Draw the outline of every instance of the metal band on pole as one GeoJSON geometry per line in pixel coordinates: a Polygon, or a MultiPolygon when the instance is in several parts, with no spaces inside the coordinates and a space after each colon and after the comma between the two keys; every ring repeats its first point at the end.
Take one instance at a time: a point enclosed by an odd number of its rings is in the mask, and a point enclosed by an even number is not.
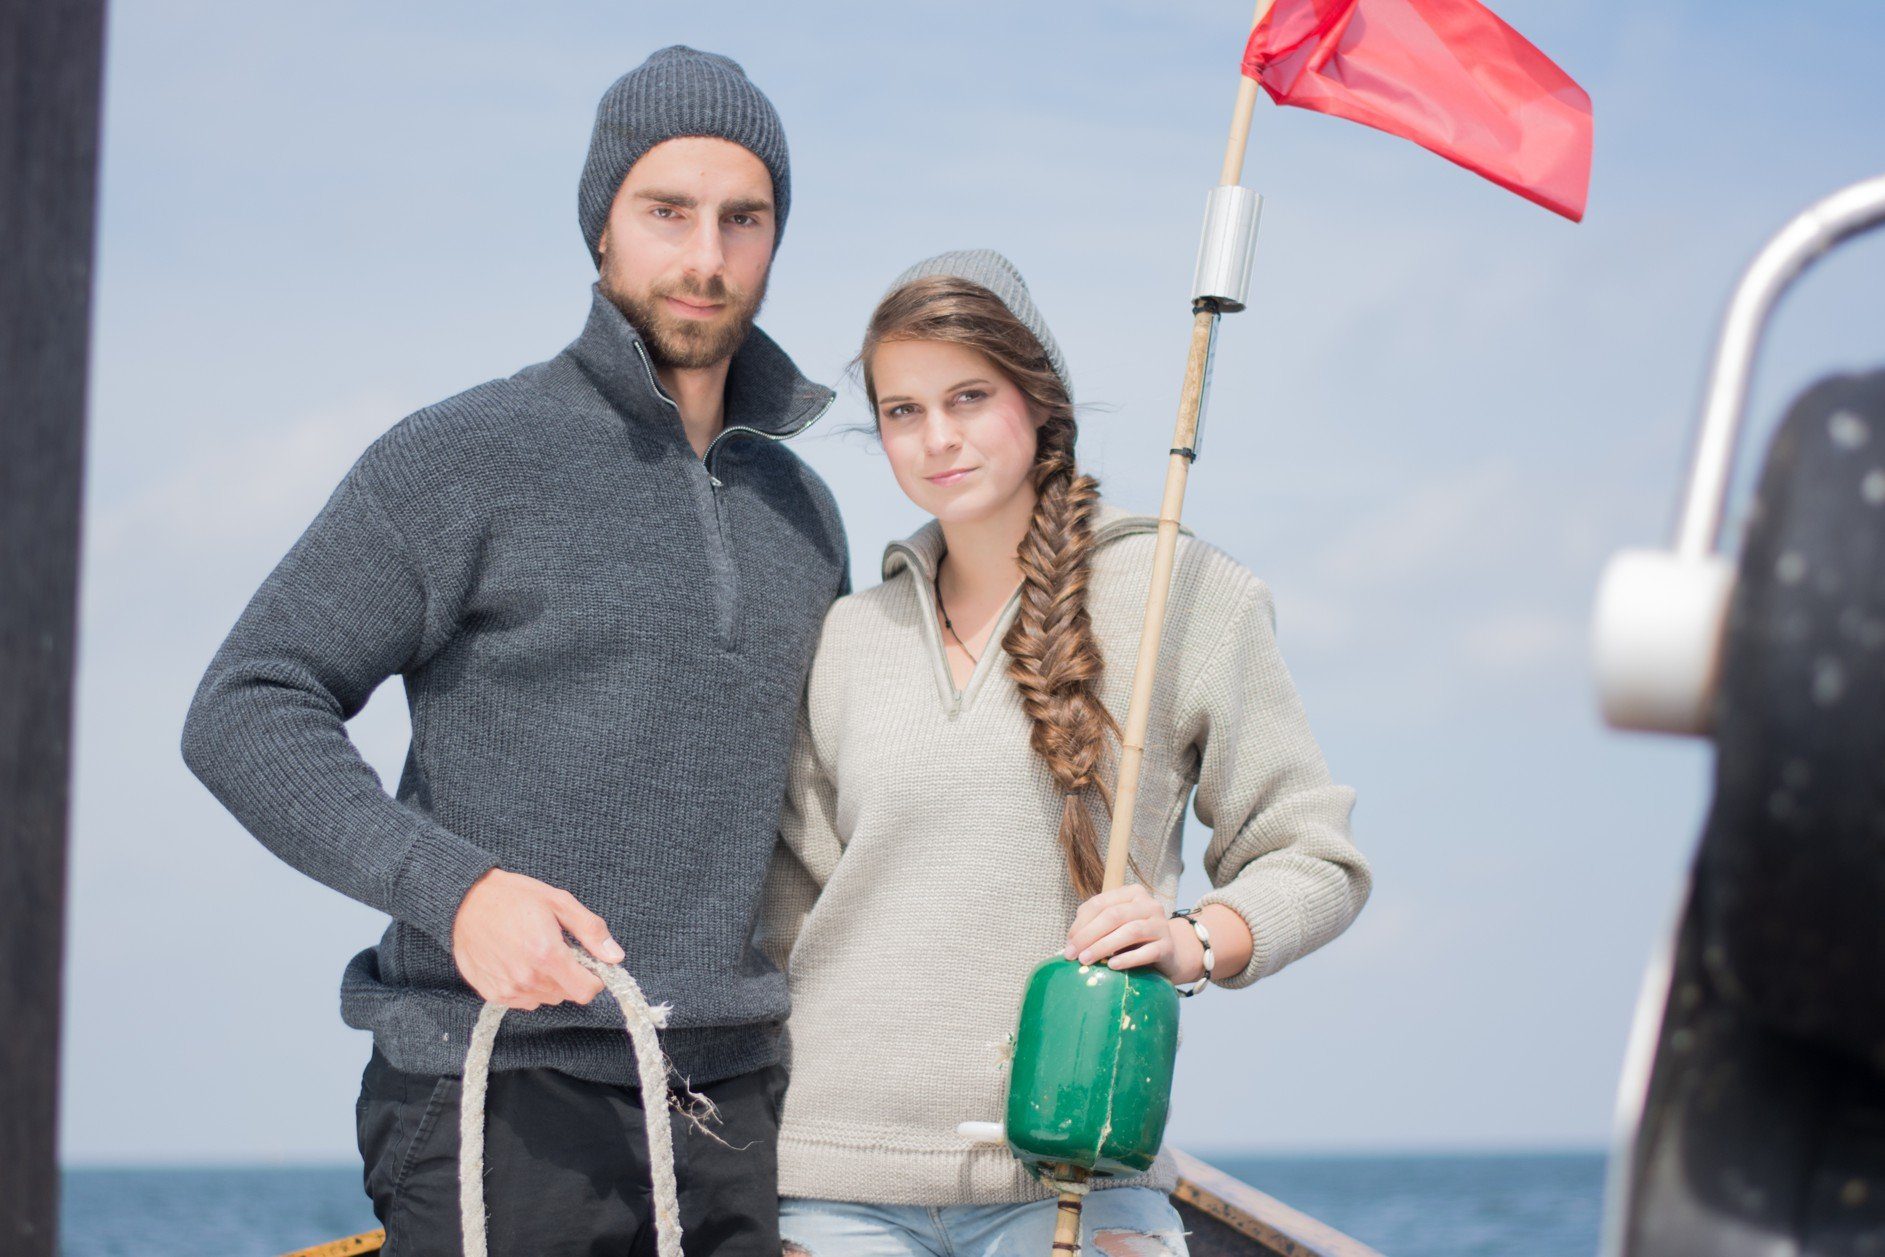
{"type": "MultiPolygon", "coordinates": [[[[1189,469],[1195,456],[1209,378],[1218,321],[1224,309],[1243,309],[1244,292],[1194,296],[1192,333],[1163,494],[1145,614],[1133,676],[1109,834],[1103,890],[1113,890],[1124,884],[1152,697],[1171,583],[1189,469]]],[[[1242,75],[1221,172],[1220,187],[1208,204],[1204,242],[1200,249],[1199,285],[1208,285],[1204,272],[1207,258],[1230,259],[1219,271],[1247,283],[1249,247],[1254,240],[1256,209],[1253,192],[1248,200],[1222,194],[1222,188],[1236,185],[1241,175],[1258,88],[1255,80],[1242,75]],[[1214,244],[1214,233],[1224,232],[1227,222],[1238,235],[1239,244],[1227,248],[1214,244]],[[1237,265],[1237,247],[1244,249],[1241,265],[1237,265]]],[[[1254,32],[1274,0],[1259,0],[1251,25],[1254,32]]]]}

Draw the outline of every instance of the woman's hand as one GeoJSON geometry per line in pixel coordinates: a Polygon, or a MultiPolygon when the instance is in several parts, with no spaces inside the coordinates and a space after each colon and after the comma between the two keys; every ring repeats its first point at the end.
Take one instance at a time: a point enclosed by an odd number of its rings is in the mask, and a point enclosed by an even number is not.
{"type": "MultiPolygon", "coordinates": [[[[1081,905],[1069,930],[1065,957],[1086,965],[1104,960],[1114,970],[1150,965],[1174,981],[1194,980],[1195,972],[1188,978],[1178,972],[1180,965],[1166,909],[1143,885],[1133,884],[1093,896],[1081,905]]],[[[1201,968],[1197,957],[1191,958],[1191,969],[1201,968]]]]}

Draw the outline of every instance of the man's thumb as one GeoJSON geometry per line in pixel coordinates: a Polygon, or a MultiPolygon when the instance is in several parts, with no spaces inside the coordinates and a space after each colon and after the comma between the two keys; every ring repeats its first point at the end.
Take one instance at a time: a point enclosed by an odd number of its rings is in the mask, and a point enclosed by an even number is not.
{"type": "Polygon", "coordinates": [[[578,904],[573,908],[558,912],[560,922],[594,958],[607,964],[620,964],[625,958],[625,953],[612,937],[605,920],[578,904]]]}

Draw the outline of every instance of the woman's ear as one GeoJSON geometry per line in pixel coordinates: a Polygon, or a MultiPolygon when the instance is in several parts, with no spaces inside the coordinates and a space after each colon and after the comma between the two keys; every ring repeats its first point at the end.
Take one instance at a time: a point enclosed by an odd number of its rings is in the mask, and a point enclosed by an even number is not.
{"type": "Polygon", "coordinates": [[[1030,402],[1029,408],[1032,421],[1033,447],[1032,457],[1038,470],[1042,441],[1042,436],[1048,417],[1046,410],[1030,402]]]}

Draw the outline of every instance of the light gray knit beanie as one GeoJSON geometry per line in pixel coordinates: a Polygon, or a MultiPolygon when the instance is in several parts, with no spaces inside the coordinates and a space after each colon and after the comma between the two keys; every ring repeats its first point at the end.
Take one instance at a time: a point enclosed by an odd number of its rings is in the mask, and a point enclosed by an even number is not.
{"type": "Polygon", "coordinates": [[[667,140],[686,135],[724,138],[745,147],[761,160],[771,174],[775,207],[775,247],[782,236],[790,201],[789,157],[783,128],[773,105],[731,58],[674,44],[650,55],[641,65],[619,78],[601,97],[579,188],[579,221],[593,259],[600,265],[599,242],[614,198],[631,167],[652,148],[667,140]]]}
{"type": "Polygon", "coordinates": [[[989,289],[1039,341],[1051,367],[1059,377],[1070,401],[1073,395],[1070,373],[1061,350],[1032,299],[1025,281],[1016,267],[1003,255],[991,249],[971,249],[946,252],[917,263],[898,276],[887,291],[893,291],[914,280],[939,274],[965,279],[989,289]]]}

